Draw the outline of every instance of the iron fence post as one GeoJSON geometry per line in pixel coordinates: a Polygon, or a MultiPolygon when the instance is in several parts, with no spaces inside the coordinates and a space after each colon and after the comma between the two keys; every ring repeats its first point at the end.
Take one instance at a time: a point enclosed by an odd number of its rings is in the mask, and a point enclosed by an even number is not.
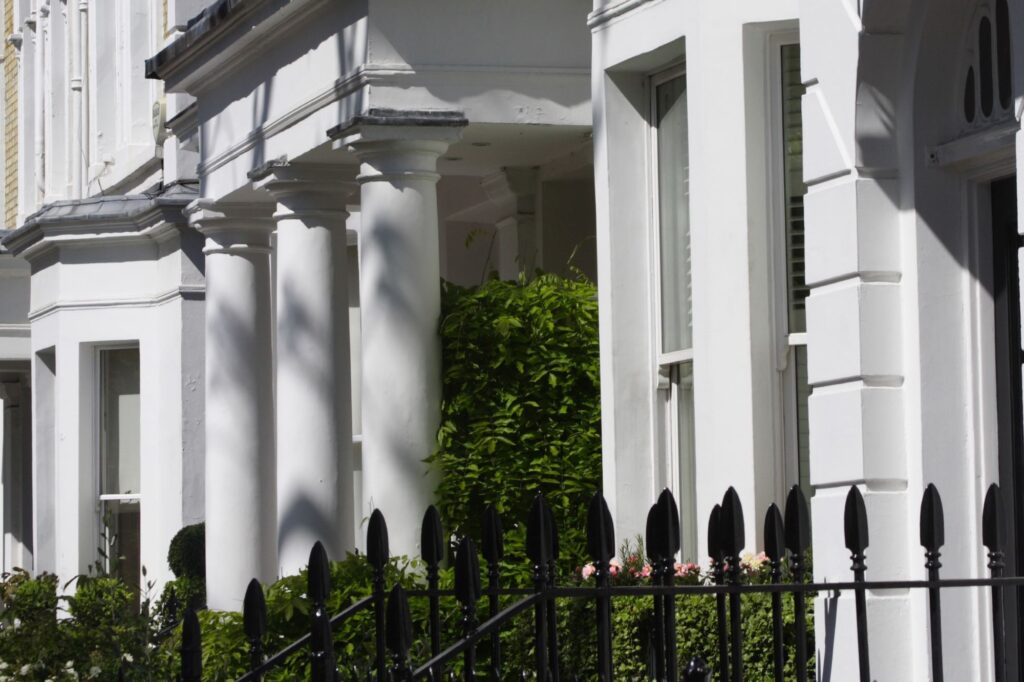
{"type": "MultiPolygon", "coordinates": [[[[934,484],[928,484],[922,500],[920,522],[920,541],[925,550],[926,566],[929,581],[939,581],[940,547],[944,544],[944,517],[941,498],[934,484]]],[[[940,591],[939,587],[929,587],[931,662],[933,682],[943,682],[944,676],[943,667],[941,611],[940,591]]]]}
{"type": "Polygon", "coordinates": [[[856,486],[851,486],[846,502],[844,517],[844,532],[846,545],[851,553],[851,569],[854,574],[854,581],[859,585],[855,590],[855,604],[860,678],[861,682],[871,682],[870,673],[869,647],[866,608],[866,591],[863,586],[866,567],[864,551],[869,543],[866,509],[862,494],[856,486]]]}
{"type": "Polygon", "coordinates": [[[594,564],[595,570],[594,576],[599,592],[595,599],[597,627],[597,674],[599,682],[612,682],[613,676],[612,629],[611,616],[612,612],[610,592],[610,562],[615,550],[615,541],[613,520],[601,491],[597,491],[593,497],[588,508],[587,529],[588,552],[594,564]]]}
{"type": "MultiPolygon", "coordinates": [[[[1003,514],[1001,490],[997,484],[993,484],[989,487],[984,501],[982,522],[983,542],[988,551],[988,566],[992,578],[1001,578],[1005,567],[1003,549],[1005,537],[1005,523],[1003,514]]],[[[1005,629],[1003,609],[1003,589],[999,584],[993,584],[991,589],[992,599],[994,678],[995,682],[1004,682],[1006,677],[1005,644],[1005,629]]]]}
{"type": "MultiPolygon", "coordinates": [[[[764,524],[765,552],[770,562],[771,571],[770,579],[773,584],[781,583],[781,563],[784,553],[784,538],[785,532],[781,514],[777,506],[773,503],[769,507],[767,511],[764,524]]],[[[772,607],[774,675],[775,682],[783,682],[785,658],[783,635],[782,596],[781,592],[773,592],[771,596],[772,607]]]]}
{"type": "Polygon", "coordinates": [[[439,563],[443,557],[444,550],[442,525],[439,512],[434,505],[430,505],[425,513],[422,524],[421,537],[421,555],[426,565],[426,569],[429,609],[429,623],[431,647],[431,657],[435,656],[440,652],[441,642],[441,632],[439,594],[439,563]]]}
{"type": "MultiPolygon", "coordinates": [[[[724,495],[721,507],[722,550],[727,562],[727,578],[730,585],[736,588],[740,583],[741,568],[740,564],[742,551],[745,544],[745,531],[742,507],[738,494],[731,486],[724,495]]],[[[729,612],[731,632],[731,654],[732,682],[742,682],[743,676],[742,648],[743,644],[741,616],[741,599],[739,591],[734,589],[729,593],[729,612]]]]}
{"type": "MultiPolygon", "coordinates": [[[[793,485],[786,499],[784,528],[786,547],[790,553],[792,577],[793,582],[799,584],[803,582],[805,569],[804,560],[806,553],[810,546],[810,515],[806,498],[799,486],[793,485]]],[[[796,636],[795,667],[798,682],[807,682],[807,665],[808,657],[806,644],[807,632],[806,626],[805,597],[803,592],[797,591],[793,593],[794,607],[794,623],[796,636]]]]}
{"type": "MultiPolygon", "coordinates": [[[[711,559],[711,571],[713,582],[717,585],[724,585],[724,559],[722,551],[721,532],[721,505],[715,504],[709,518],[707,538],[708,552],[711,559]]],[[[718,661],[719,681],[728,682],[729,678],[728,645],[728,636],[726,618],[726,595],[720,592],[716,594],[716,614],[718,641],[718,661]]]]}
{"type": "Polygon", "coordinates": [[[376,659],[376,669],[378,680],[383,681],[387,679],[387,663],[385,633],[385,570],[390,557],[388,532],[385,518],[378,508],[371,513],[367,534],[367,557],[373,569],[372,588],[374,607],[376,659]]]}
{"type": "Polygon", "coordinates": [[[406,592],[401,584],[396,584],[392,589],[388,599],[387,610],[387,624],[386,643],[393,656],[392,679],[396,682],[406,682],[412,680],[412,672],[408,660],[408,653],[413,641],[413,629],[406,592]]]}
{"type": "MultiPolygon", "coordinates": [[[[243,602],[243,623],[250,649],[249,671],[256,670],[263,662],[263,640],[266,630],[266,605],[263,591],[259,581],[254,578],[249,583],[243,602]]],[[[259,682],[261,676],[257,674],[254,678],[254,682],[259,682]]]]}
{"type": "Polygon", "coordinates": [[[333,640],[329,617],[327,613],[326,600],[330,591],[330,573],[328,557],[322,544],[318,540],[312,549],[309,561],[307,577],[307,593],[312,604],[310,630],[310,646],[311,680],[315,682],[333,682],[336,675],[333,651],[333,640]]]}

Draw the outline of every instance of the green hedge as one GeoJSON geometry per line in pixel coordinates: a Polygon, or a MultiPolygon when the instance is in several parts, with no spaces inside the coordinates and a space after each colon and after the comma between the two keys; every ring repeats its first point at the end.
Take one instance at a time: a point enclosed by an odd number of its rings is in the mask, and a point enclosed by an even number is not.
{"type": "Polygon", "coordinates": [[[494,504],[504,520],[509,567],[522,582],[529,579],[523,571],[525,528],[522,522],[537,491],[544,493],[554,511],[559,531],[563,571],[580,565],[585,558],[585,519],[588,499],[601,484],[601,459],[598,319],[596,287],[584,278],[570,279],[541,273],[529,282],[489,280],[478,288],[467,289],[446,283],[443,290],[443,399],[437,451],[429,461],[441,474],[436,494],[438,508],[451,534],[479,537],[481,512],[489,504],[494,504]]]}

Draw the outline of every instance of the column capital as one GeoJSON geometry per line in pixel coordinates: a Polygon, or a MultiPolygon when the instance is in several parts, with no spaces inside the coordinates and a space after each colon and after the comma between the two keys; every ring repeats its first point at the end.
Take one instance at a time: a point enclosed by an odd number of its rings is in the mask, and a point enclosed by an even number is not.
{"type": "Polygon", "coordinates": [[[317,215],[342,221],[348,216],[347,205],[358,190],[356,167],[333,164],[295,163],[282,159],[263,165],[250,173],[254,189],[267,191],[278,205],[273,217],[277,220],[317,215]]]}
{"type": "Polygon", "coordinates": [[[193,201],[184,210],[190,225],[206,237],[205,253],[271,253],[270,238],[274,228],[271,205],[252,202],[247,203],[217,202],[213,200],[200,198],[193,201]]]}
{"type": "Polygon", "coordinates": [[[444,111],[406,111],[383,109],[371,109],[368,113],[354,117],[348,122],[327,131],[335,149],[345,149],[355,154],[361,163],[359,182],[424,179],[435,182],[439,177],[436,168],[437,159],[454,143],[461,139],[462,129],[469,123],[462,112],[444,111]]]}

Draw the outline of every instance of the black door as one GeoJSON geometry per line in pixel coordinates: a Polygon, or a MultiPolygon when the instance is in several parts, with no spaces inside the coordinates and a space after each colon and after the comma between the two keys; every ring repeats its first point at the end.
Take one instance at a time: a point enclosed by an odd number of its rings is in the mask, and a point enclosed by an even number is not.
{"type": "MultiPolygon", "coordinates": [[[[1024,570],[1024,455],[1024,410],[1022,406],[1022,363],[1024,359],[1021,332],[1021,294],[1018,251],[1024,245],[1018,233],[1016,191],[1016,178],[1012,177],[991,183],[991,196],[993,236],[993,294],[995,306],[995,320],[999,465],[999,478],[1010,521],[1007,566],[1009,575],[1021,575],[1024,570]]],[[[1024,590],[1007,590],[1006,623],[1007,679],[1024,679],[1020,654],[1024,649],[1024,628],[1020,627],[1019,617],[1024,614],[1024,590]]]]}

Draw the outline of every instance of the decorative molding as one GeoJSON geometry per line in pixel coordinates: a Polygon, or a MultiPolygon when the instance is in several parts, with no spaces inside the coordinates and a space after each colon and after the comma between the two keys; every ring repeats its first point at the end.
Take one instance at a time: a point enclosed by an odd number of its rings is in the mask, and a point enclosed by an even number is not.
{"type": "Polygon", "coordinates": [[[150,297],[142,297],[119,299],[98,299],[75,301],[57,301],[30,312],[28,318],[32,323],[58,312],[68,310],[82,310],[120,308],[137,308],[156,307],[175,300],[205,300],[205,287],[197,285],[183,285],[160,293],[150,297]]]}
{"type": "Polygon", "coordinates": [[[27,218],[24,225],[3,237],[2,245],[11,253],[26,260],[59,246],[122,243],[143,240],[164,241],[167,232],[181,229],[185,223],[182,211],[195,196],[197,191],[194,184],[174,183],[153,194],[93,197],[89,199],[58,201],[47,205],[27,218]]]}
{"type": "Polygon", "coordinates": [[[1007,164],[1010,170],[1014,168],[1016,135],[1021,129],[1020,124],[1014,117],[927,149],[928,165],[943,168],[960,169],[1007,164]]]}
{"type": "Polygon", "coordinates": [[[261,125],[248,133],[244,139],[221,152],[200,163],[197,170],[199,176],[205,176],[236,159],[243,154],[253,149],[260,143],[284,131],[325,107],[330,105],[368,85],[362,66],[341,79],[336,80],[333,84],[277,118],[261,125]]]}
{"type": "Polygon", "coordinates": [[[399,110],[387,108],[370,108],[366,113],[355,115],[347,121],[328,129],[327,134],[328,139],[334,140],[345,136],[357,128],[372,126],[436,127],[445,127],[462,128],[469,124],[464,112],[448,110],[399,110]]]}
{"type": "Polygon", "coordinates": [[[267,48],[267,41],[262,38],[265,34],[278,29],[286,31],[301,22],[304,17],[330,0],[292,0],[281,3],[276,10],[250,26],[233,40],[218,50],[210,49],[221,39],[242,24],[244,20],[269,4],[271,0],[219,0],[207,7],[182,35],[158,53],[145,61],[145,78],[172,81],[177,78],[174,91],[180,90],[189,91],[192,86],[200,83],[207,89],[223,78],[229,77],[238,65],[251,61],[255,55],[267,48]]]}
{"type": "Polygon", "coordinates": [[[621,16],[631,12],[641,6],[656,0],[622,0],[621,2],[599,10],[592,11],[587,18],[587,26],[593,31],[597,30],[607,24],[621,16]]]}
{"type": "MultiPolygon", "coordinates": [[[[290,128],[320,110],[368,86],[390,86],[404,88],[431,81],[431,76],[438,76],[458,81],[461,74],[545,77],[574,77],[590,79],[590,71],[586,68],[519,68],[464,66],[445,66],[413,67],[402,64],[376,64],[359,66],[329,86],[280,116],[267,122],[252,130],[240,141],[200,163],[197,171],[200,176],[208,175],[255,148],[259,144],[290,128]]],[[[336,134],[350,121],[331,128],[328,134],[336,134]]],[[[433,114],[438,112],[423,112],[433,114]]]]}

